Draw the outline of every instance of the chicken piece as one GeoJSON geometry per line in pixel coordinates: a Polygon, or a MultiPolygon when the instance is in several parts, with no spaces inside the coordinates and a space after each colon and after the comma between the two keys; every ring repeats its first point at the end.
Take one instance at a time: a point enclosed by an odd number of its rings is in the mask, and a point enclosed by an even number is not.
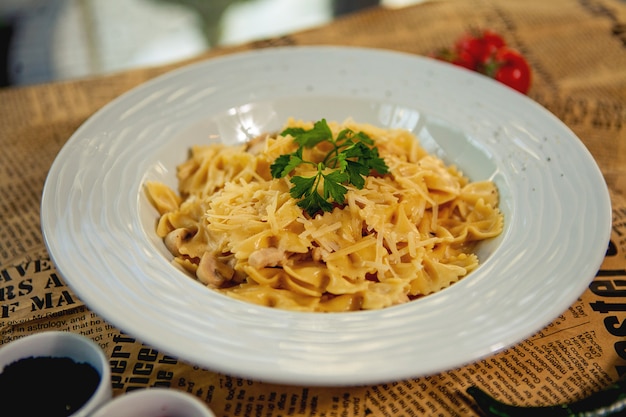
{"type": "Polygon", "coordinates": [[[259,249],[251,253],[248,258],[248,264],[254,268],[259,269],[266,267],[272,267],[276,266],[285,262],[287,258],[285,251],[272,247],[259,249]]]}

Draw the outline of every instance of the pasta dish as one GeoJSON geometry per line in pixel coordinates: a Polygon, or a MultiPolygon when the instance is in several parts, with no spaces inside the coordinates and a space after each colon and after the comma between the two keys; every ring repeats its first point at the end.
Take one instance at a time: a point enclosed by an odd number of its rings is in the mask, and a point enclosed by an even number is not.
{"type": "MultiPolygon", "coordinates": [[[[300,164],[279,179],[272,175],[272,165],[281,155],[296,154],[298,146],[291,134],[283,133],[263,136],[246,144],[231,146],[215,143],[191,147],[189,158],[177,167],[178,191],[158,182],[146,182],[147,195],[159,214],[156,230],[173,256],[173,263],[207,286],[233,298],[270,307],[297,311],[332,312],[379,309],[407,302],[439,291],[450,286],[478,267],[479,261],[474,251],[476,243],[499,235],[503,229],[503,214],[498,210],[499,197],[497,188],[492,181],[471,182],[459,169],[426,152],[412,133],[401,129],[385,129],[348,120],[341,123],[329,122],[328,126],[335,136],[345,131],[366,133],[389,170],[383,174],[375,171],[363,176],[362,188],[344,182],[345,198],[341,205],[335,200],[328,211],[307,212],[291,194],[294,176],[309,177],[315,174],[315,164],[300,164]]],[[[313,123],[289,119],[284,128],[313,129],[313,123]]],[[[314,161],[322,160],[316,147],[304,151],[304,156],[314,161]]]]}

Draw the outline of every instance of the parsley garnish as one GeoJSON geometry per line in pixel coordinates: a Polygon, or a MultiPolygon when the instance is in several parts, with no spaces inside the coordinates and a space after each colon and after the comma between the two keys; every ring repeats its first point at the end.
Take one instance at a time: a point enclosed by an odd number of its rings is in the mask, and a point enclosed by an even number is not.
{"type": "Polygon", "coordinates": [[[365,178],[373,171],[385,175],[388,171],[388,167],[378,153],[378,149],[374,145],[374,141],[366,134],[362,132],[355,132],[347,128],[341,131],[334,138],[325,118],[314,124],[313,128],[309,130],[301,128],[288,128],[281,132],[282,136],[291,135],[299,146],[297,150],[289,154],[284,154],[278,157],[270,167],[272,178],[283,178],[301,164],[308,164],[316,167],[317,173],[311,177],[293,176],[290,181],[294,185],[290,190],[290,195],[296,199],[302,199],[296,204],[312,216],[321,211],[332,211],[334,206],[331,200],[338,204],[344,204],[347,190],[345,183],[351,184],[361,190],[365,184],[365,178]],[[318,162],[310,161],[303,159],[303,149],[310,149],[323,142],[331,143],[330,151],[318,162]],[[319,190],[321,185],[322,194],[319,190]]]}

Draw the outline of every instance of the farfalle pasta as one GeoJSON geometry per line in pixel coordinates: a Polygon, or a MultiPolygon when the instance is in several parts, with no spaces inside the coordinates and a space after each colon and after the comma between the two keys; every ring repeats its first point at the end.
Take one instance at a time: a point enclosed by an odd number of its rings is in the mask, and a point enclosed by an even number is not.
{"type": "MultiPolygon", "coordinates": [[[[362,190],[349,185],[344,204],[313,216],[308,216],[291,196],[289,177],[274,179],[269,167],[280,155],[292,152],[297,148],[290,135],[267,136],[253,143],[236,146],[213,144],[193,146],[189,158],[176,169],[180,188],[175,191],[161,183],[150,182],[146,185],[148,195],[160,214],[156,230],[173,256],[173,262],[209,287],[237,299],[266,306],[297,311],[333,312],[379,309],[403,303],[441,290],[460,280],[477,267],[479,262],[473,251],[477,242],[497,236],[503,231],[503,214],[498,210],[499,196],[495,184],[490,181],[471,182],[455,166],[446,166],[442,160],[424,150],[415,136],[405,130],[380,128],[348,121],[341,123],[328,123],[334,132],[347,128],[364,132],[371,137],[389,169],[388,174],[367,176],[362,190]]],[[[312,123],[289,120],[286,126],[310,128],[312,123]]]]}

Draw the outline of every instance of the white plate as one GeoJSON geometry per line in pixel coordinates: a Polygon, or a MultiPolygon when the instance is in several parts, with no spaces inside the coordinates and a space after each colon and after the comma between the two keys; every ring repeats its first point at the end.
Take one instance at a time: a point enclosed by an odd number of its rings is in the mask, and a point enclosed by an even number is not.
{"type": "Polygon", "coordinates": [[[586,288],[600,266],[610,235],[611,216],[608,192],[598,167],[579,139],[553,115],[525,96],[480,75],[429,59],[391,51],[338,47],[289,47],[241,53],[195,64],[157,78],[119,97],[94,115],[69,139],[52,166],[42,196],[42,224],[46,244],[57,268],[74,291],[90,308],[135,337],[181,359],[227,374],[278,383],[318,385],[370,384],[431,374],[462,366],[529,337],[567,309],[586,288]],[[239,302],[207,289],[169,265],[170,256],[153,231],[157,216],[141,189],[146,180],[159,180],[176,187],[175,166],[185,160],[189,146],[219,139],[231,144],[280,127],[289,116],[313,120],[323,118],[340,121],[350,116],[359,122],[409,129],[418,135],[426,148],[462,168],[473,180],[493,178],[500,190],[506,228],[500,237],[480,247],[481,267],[454,286],[415,302],[378,311],[330,314],[286,312],[239,302]]]}

